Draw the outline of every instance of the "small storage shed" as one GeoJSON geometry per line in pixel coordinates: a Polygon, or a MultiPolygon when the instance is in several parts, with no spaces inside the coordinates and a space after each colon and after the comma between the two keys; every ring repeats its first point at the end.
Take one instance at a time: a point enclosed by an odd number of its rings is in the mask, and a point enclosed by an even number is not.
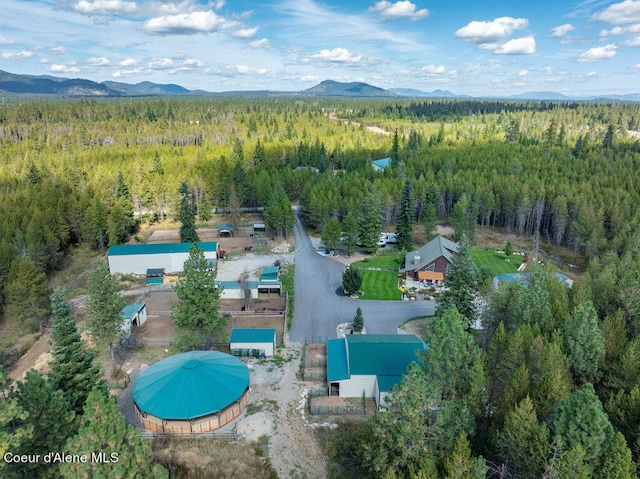
{"type": "Polygon", "coordinates": [[[164,280],[164,276],[165,270],[164,268],[148,268],[146,274],[146,285],[159,285],[163,284],[164,280]]]}
{"type": "Polygon", "coordinates": [[[221,225],[217,227],[218,235],[220,237],[227,237],[225,238],[233,237],[235,233],[235,229],[233,225],[229,224],[221,224],[221,225]]]}
{"type": "Polygon", "coordinates": [[[254,233],[265,233],[266,231],[266,225],[263,223],[255,223],[253,226],[254,233]]]}
{"type": "Polygon", "coordinates": [[[135,328],[143,325],[147,318],[146,304],[142,303],[126,305],[121,312],[121,317],[123,318],[124,322],[122,326],[122,330],[128,338],[135,328]]]}
{"type": "Polygon", "coordinates": [[[231,333],[230,342],[230,349],[233,355],[242,355],[237,353],[241,350],[250,350],[248,355],[252,355],[253,350],[263,351],[266,356],[270,357],[275,354],[276,346],[276,330],[273,328],[233,328],[231,333]]]}
{"type": "Polygon", "coordinates": [[[277,282],[279,274],[279,266],[273,266],[271,267],[264,267],[261,271],[260,282],[277,282]]]}
{"type": "Polygon", "coordinates": [[[216,351],[192,351],[168,357],[152,365],[142,372],[135,381],[132,394],[136,415],[146,430],[167,434],[184,434],[203,433],[217,430],[236,419],[246,407],[249,401],[249,372],[247,366],[236,357],[216,351]]]}

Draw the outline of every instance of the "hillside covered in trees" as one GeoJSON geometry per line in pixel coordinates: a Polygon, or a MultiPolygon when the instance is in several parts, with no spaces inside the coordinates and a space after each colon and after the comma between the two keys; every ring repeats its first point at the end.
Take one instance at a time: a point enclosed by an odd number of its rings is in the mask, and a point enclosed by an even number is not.
{"type": "Polygon", "coordinates": [[[354,448],[354,478],[358,467],[375,467],[366,474],[393,477],[465,476],[456,468],[464,456],[483,456],[502,477],[564,477],[562,468],[583,467],[591,477],[634,477],[610,473],[612,456],[638,461],[640,453],[640,361],[637,354],[640,347],[640,214],[636,206],[640,203],[640,108],[633,104],[374,99],[238,99],[158,98],[127,100],[19,100],[0,107],[0,304],[2,308],[0,358],[7,367],[15,358],[14,344],[21,335],[47,328],[51,317],[47,278],[64,267],[66,256],[77,247],[103,251],[110,245],[138,239],[138,225],[179,217],[182,184],[186,184],[200,222],[209,220],[212,208],[264,207],[265,220],[273,235],[286,235],[293,227],[290,204],[299,204],[306,223],[320,233],[327,224],[364,233],[372,222],[393,227],[399,222],[432,224],[436,221],[451,223],[458,236],[465,232],[473,244],[478,229],[498,229],[530,239],[543,251],[546,245],[568,249],[582,273],[568,292],[542,274],[526,288],[518,284],[501,289],[488,300],[487,331],[474,342],[454,309],[441,312],[448,322],[434,322],[434,328],[460,323],[460,328],[446,333],[455,343],[411,372],[407,380],[429,385],[424,398],[440,411],[427,419],[411,409],[420,427],[407,432],[394,423],[377,418],[363,434],[383,440],[386,434],[419,434],[414,439],[424,461],[399,451],[354,448]],[[454,370],[466,373],[466,379],[447,384],[429,364],[453,367],[445,351],[463,351],[467,359],[454,370]],[[588,417],[601,429],[574,436],[576,417],[588,417]],[[370,161],[387,156],[393,160],[383,172],[374,172],[370,161]]]}

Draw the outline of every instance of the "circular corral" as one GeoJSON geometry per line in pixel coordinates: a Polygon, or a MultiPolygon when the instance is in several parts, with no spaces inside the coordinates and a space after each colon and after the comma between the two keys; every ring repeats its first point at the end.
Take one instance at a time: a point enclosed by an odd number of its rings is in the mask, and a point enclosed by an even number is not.
{"type": "Polygon", "coordinates": [[[247,366],[237,358],[217,351],[192,351],[168,357],[150,366],[134,381],[133,396],[136,413],[143,426],[150,431],[167,434],[181,434],[210,432],[225,426],[239,416],[249,402],[249,372],[247,366]]]}

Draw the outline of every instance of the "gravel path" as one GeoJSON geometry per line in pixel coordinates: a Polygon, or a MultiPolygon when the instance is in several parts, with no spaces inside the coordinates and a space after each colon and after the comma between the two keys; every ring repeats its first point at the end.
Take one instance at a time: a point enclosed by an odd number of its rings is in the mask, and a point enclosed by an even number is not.
{"type": "Polygon", "coordinates": [[[320,336],[336,338],[336,325],[353,320],[357,306],[361,307],[367,329],[370,334],[395,334],[399,325],[413,317],[434,314],[436,304],[432,301],[371,301],[352,299],[344,296],[340,293],[342,273],[346,266],[338,261],[317,253],[306,230],[298,217],[295,228],[296,245],[295,256],[295,297],[294,316],[290,333],[291,341],[303,342],[305,337],[320,336]]]}

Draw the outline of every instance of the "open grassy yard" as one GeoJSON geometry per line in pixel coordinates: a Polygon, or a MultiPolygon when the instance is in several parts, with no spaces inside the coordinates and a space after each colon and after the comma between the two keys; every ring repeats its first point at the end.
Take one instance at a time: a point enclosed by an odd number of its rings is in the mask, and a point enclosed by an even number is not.
{"type": "Polygon", "coordinates": [[[391,251],[382,251],[377,254],[376,255],[357,262],[353,262],[353,266],[360,268],[377,268],[397,271],[401,262],[400,254],[397,251],[393,250],[391,251]]]}
{"type": "Polygon", "coordinates": [[[361,270],[362,284],[362,289],[364,292],[360,299],[383,300],[401,300],[401,293],[398,287],[398,279],[396,273],[388,271],[381,271],[361,270]]]}
{"type": "Polygon", "coordinates": [[[504,274],[515,273],[522,262],[522,256],[516,255],[511,255],[508,259],[505,254],[498,253],[492,250],[472,249],[471,255],[478,269],[479,269],[486,265],[491,271],[493,276],[504,274]]]}

